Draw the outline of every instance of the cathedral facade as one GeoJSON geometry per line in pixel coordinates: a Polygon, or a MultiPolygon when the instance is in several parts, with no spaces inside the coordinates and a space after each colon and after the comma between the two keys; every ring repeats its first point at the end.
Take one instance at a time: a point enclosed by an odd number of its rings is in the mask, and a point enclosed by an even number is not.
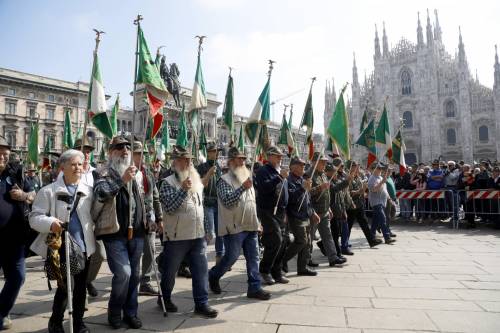
{"type": "MultiPolygon", "coordinates": [[[[350,119],[351,142],[355,142],[359,135],[362,116],[366,109],[369,119],[379,116],[385,102],[389,113],[392,135],[401,127],[406,148],[406,163],[426,162],[439,158],[446,160],[463,160],[469,163],[483,159],[500,159],[500,67],[496,45],[493,65],[494,85],[492,89],[481,84],[478,79],[471,74],[460,29],[458,33],[458,50],[455,55],[449,55],[442,42],[442,34],[437,12],[435,10],[433,23],[428,12],[424,31],[419,15],[417,20],[416,43],[403,38],[390,49],[388,39],[384,23],[381,41],[376,26],[374,44],[374,70],[360,85],[355,57],[353,62],[352,75],[352,99],[348,104],[350,119]]],[[[336,98],[333,83],[327,83],[325,95],[325,124],[327,124],[336,98]]],[[[353,146],[354,158],[363,159],[366,155],[366,148],[353,146]]]]}

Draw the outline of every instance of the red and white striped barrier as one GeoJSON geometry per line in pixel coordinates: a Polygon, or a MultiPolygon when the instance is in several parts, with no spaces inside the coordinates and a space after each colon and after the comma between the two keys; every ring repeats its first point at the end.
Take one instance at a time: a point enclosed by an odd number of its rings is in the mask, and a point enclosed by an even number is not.
{"type": "Polygon", "coordinates": [[[500,197],[500,191],[477,190],[476,190],[474,191],[467,191],[467,199],[499,199],[500,197]]]}
{"type": "Polygon", "coordinates": [[[437,190],[435,191],[397,191],[396,195],[398,199],[441,199],[445,198],[445,193],[446,191],[437,190]]]}

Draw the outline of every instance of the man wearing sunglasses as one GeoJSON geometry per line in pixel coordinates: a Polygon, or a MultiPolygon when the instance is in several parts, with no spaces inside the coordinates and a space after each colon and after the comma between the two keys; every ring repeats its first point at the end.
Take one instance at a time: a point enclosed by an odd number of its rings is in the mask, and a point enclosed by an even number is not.
{"type": "Polygon", "coordinates": [[[108,321],[111,326],[116,329],[121,327],[123,311],[123,320],[130,328],[137,329],[142,327],[142,321],[137,317],[138,301],[138,288],[140,277],[140,260],[142,252],[146,227],[146,213],[143,200],[135,178],[137,168],[131,164],[131,149],[129,141],[124,137],[120,136],[112,139],[109,146],[108,164],[94,172],[94,200],[92,210],[92,215],[95,222],[95,234],[97,238],[103,240],[110,269],[113,274],[111,293],[108,306],[108,321]],[[133,228],[130,236],[129,226],[133,228]]]}

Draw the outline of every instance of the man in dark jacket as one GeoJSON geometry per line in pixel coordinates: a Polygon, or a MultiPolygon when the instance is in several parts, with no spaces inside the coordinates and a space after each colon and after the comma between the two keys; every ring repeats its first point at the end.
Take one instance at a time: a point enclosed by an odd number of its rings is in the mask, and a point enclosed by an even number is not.
{"type": "Polygon", "coordinates": [[[316,276],[317,272],[306,267],[310,258],[310,253],[309,249],[311,244],[310,233],[310,219],[315,223],[319,223],[319,217],[314,211],[311,204],[309,191],[313,188],[311,179],[304,180],[303,176],[304,174],[305,161],[297,157],[291,159],[290,166],[290,174],[288,178],[288,187],[289,199],[287,207],[287,215],[289,227],[295,239],[287,248],[283,259],[284,265],[297,254],[297,271],[298,275],[316,276]],[[302,199],[304,201],[301,206],[302,199]]]}
{"type": "Polygon", "coordinates": [[[285,249],[283,240],[285,229],[285,210],[288,203],[288,188],[287,183],[288,171],[281,167],[281,161],[284,155],[278,147],[274,146],[270,146],[266,152],[268,163],[258,169],[255,178],[257,213],[263,229],[262,240],[264,247],[263,257],[260,263],[259,271],[263,280],[266,284],[271,285],[275,283],[288,283],[289,281],[282,274],[282,262],[285,249]]]}
{"type": "Polygon", "coordinates": [[[35,195],[34,189],[28,183],[24,183],[22,167],[18,162],[9,162],[10,146],[7,142],[4,137],[0,136],[0,269],[3,270],[5,282],[0,293],[0,330],[9,329],[12,325],[9,314],[14,304],[25,279],[25,247],[27,238],[28,226],[26,218],[26,213],[27,205],[32,203],[35,195]]]}
{"type": "Polygon", "coordinates": [[[109,164],[94,171],[94,207],[102,207],[93,212],[93,216],[98,216],[96,223],[96,237],[103,240],[110,269],[113,274],[111,293],[108,308],[108,321],[113,328],[121,328],[122,314],[123,318],[130,328],[137,329],[143,326],[137,315],[138,305],[138,287],[140,280],[140,260],[144,245],[144,239],[146,227],[146,214],[144,204],[135,177],[137,169],[135,165],[130,165],[131,153],[131,145],[126,137],[114,137],[110,143],[109,148],[109,164]],[[107,222],[106,219],[115,218],[107,214],[112,214],[114,208],[118,227],[102,233],[98,233],[99,226],[107,222]],[[130,191],[133,195],[130,201],[130,191]]]}

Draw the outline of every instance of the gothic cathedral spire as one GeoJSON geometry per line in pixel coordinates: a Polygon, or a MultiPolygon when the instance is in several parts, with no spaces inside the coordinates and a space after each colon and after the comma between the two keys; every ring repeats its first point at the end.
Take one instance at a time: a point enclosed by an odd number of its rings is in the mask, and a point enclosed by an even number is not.
{"type": "Polygon", "coordinates": [[[435,18],[434,36],[434,37],[436,41],[441,42],[442,42],[442,32],[440,26],[438,17],[438,13],[437,9],[434,10],[435,18]]]}
{"type": "Polygon", "coordinates": [[[355,53],[353,53],[353,60],[352,77],[352,84],[353,88],[358,87],[359,87],[358,73],[357,68],[356,62],[355,53]]]}
{"type": "Polygon", "coordinates": [[[377,60],[381,58],[380,42],[379,40],[377,26],[375,23],[375,37],[374,41],[375,51],[374,59],[377,60]]]}
{"type": "Polygon", "coordinates": [[[418,18],[417,27],[417,46],[419,49],[424,47],[423,32],[423,30],[421,24],[419,12],[417,14],[418,18]]]}
{"type": "Polygon", "coordinates": [[[498,89],[500,90],[500,67],[499,58],[498,54],[497,45],[495,45],[495,55],[494,74],[494,88],[495,90],[498,89]]]}
{"type": "Polygon", "coordinates": [[[461,32],[461,28],[459,25],[459,39],[458,52],[459,64],[462,65],[466,63],[466,59],[465,50],[462,38],[461,32]]]}
{"type": "Polygon", "coordinates": [[[385,22],[383,22],[383,54],[384,58],[389,56],[388,40],[387,38],[385,26],[385,22]]]}
{"type": "Polygon", "coordinates": [[[429,47],[433,45],[433,37],[432,26],[430,22],[429,11],[427,8],[427,24],[426,28],[427,46],[429,46],[429,47]]]}

